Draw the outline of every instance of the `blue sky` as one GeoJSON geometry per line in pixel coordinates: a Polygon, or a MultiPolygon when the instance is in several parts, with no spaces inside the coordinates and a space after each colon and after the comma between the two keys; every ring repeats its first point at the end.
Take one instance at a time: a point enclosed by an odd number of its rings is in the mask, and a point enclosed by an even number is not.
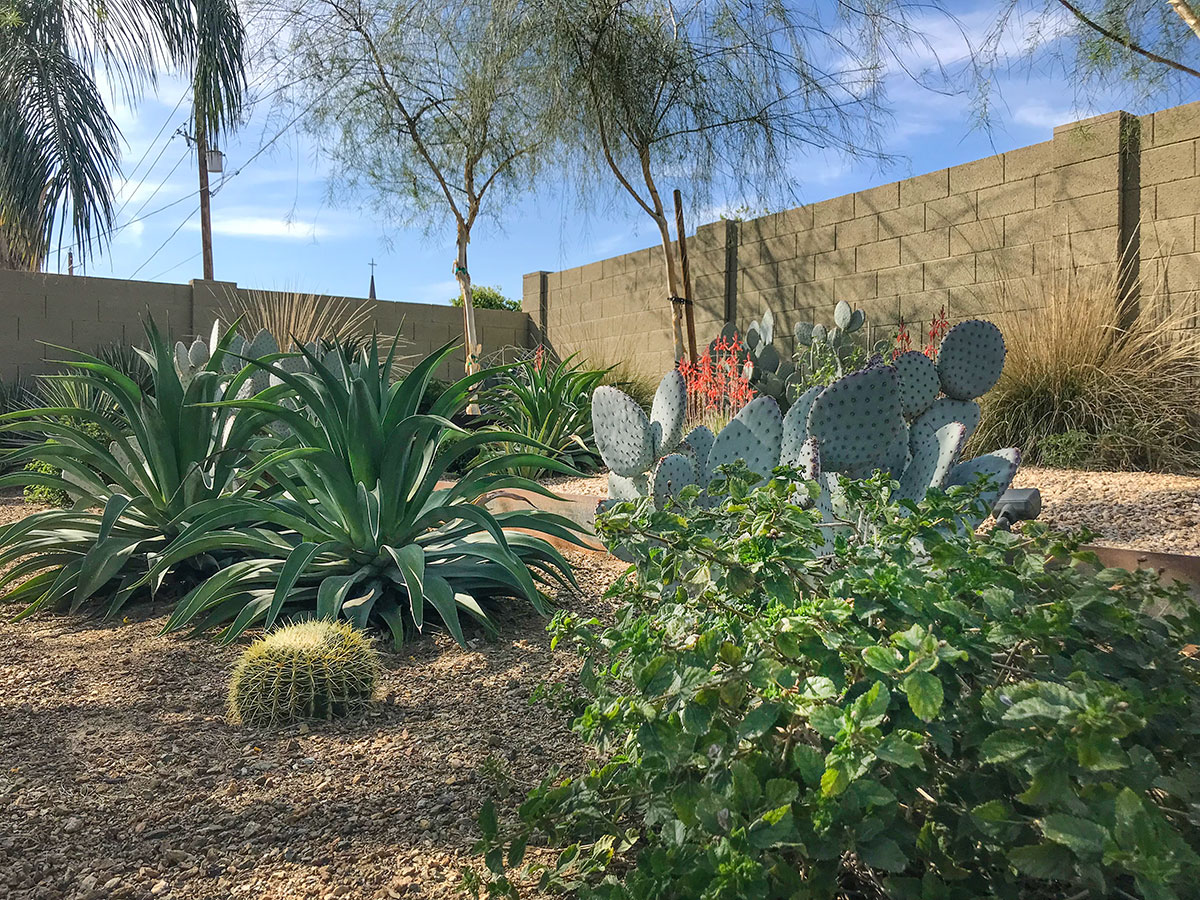
{"type": "MultiPolygon", "coordinates": [[[[257,105],[247,124],[227,142],[225,176],[215,175],[213,204],[215,276],[247,287],[365,296],[373,258],[379,295],[385,299],[445,303],[456,290],[451,273],[454,234],[449,227],[435,236],[390,227],[357,198],[339,204],[327,187],[328,165],[308,137],[281,128],[280,115],[266,102],[257,105]]],[[[886,150],[897,158],[888,168],[821,155],[795,161],[797,201],[815,201],[1049,139],[1055,126],[1120,105],[1104,96],[1088,97],[1081,106],[1071,89],[1021,67],[1005,79],[989,131],[972,128],[969,98],[930,93],[899,77],[889,80],[889,95],[896,114],[886,130],[886,150]]],[[[201,275],[196,161],[176,130],[187,123],[189,99],[183,83],[164,78],[155,92],[131,108],[114,101],[113,109],[126,141],[121,178],[117,181],[118,229],[107,252],[89,263],[87,275],[181,282],[201,275]]],[[[508,296],[519,297],[524,272],[561,269],[644,247],[656,242],[652,222],[623,195],[581,220],[575,201],[563,197],[551,178],[542,194],[526,198],[506,210],[501,226],[478,225],[470,247],[472,276],[478,283],[498,285],[508,296]]],[[[938,21],[929,34],[943,63],[960,59],[966,50],[960,34],[938,21]]],[[[953,3],[954,12],[970,27],[985,27],[990,3],[953,3]]],[[[691,215],[689,230],[720,215],[720,204],[691,215]]],[[[66,271],[65,253],[49,267],[66,271]]],[[[740,205],[740,198],[725,198],[728,208],[740,205]]]]}

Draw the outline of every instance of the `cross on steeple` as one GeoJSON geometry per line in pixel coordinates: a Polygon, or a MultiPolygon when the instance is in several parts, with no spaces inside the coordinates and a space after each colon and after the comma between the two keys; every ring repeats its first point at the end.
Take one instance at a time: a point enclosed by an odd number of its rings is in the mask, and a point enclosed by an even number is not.
{"type": "Polygon", "coordinates": [[[376,262],[372,258],[369,264],[371,271],[369,293],[369,299],[373,300],[377,299],[374,275],[374,270],[376,266],[376,262]]]}

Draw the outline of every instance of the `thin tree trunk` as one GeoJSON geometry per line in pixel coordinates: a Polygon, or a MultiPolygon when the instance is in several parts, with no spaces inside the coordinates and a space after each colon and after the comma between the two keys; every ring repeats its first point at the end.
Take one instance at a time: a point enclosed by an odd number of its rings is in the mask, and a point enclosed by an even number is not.
{"type": "MultiPolygon", "coordinates": [[[[463,303],[465,361],[465,373],[469,375],[479,372],[482,347],[479,338],[473,301],[472,284],[467,265],[467,248],[470,238],[469,231],[464,224],[460,224],[457,231],[457,254],[455,262],[455,278],[459,285],[463,303]]],[[[480,411],[477,404],[471,403],[467,410],[469,414],[478,415],[480,411]]]]}
{"type": "Polygon", "coordinates": [[[664,256],[668,294],[668,301],[671,307],[674,354],[676,362],[682,360],[685,354],[682,312],[681,305],[674,302],[673,298],[680,296],[678,288],[678,277],[676,272],[674,243],[671,238],[668,221],[660,206],[655,215],[655,221],[659,228],[664,256]]]}
{"type": "Polygon", "coordinates": [[[1188,0],[1166,0],[1175,11],[1198,38],[1200,38],[1200,16],[1192,6],[1188,0]]]}
{"type": "Polygon", "coordinates": [[[673,301],[680,295],[676,270],[675,250],[664,205],[658,191],[650,169],[649,149],[644,146],[639,153],[643,177],[651,198],[652,214],[659,229],[664,255],[668,293],[668,301],[671,307],[671,311],[674,351],[674,358],[677,363],[683,359],[685,355],[682,305],[673,301]]]}
{"type": "Polygon", "coordinates": [[[214,280],[214,268],[212,246],[209,176],[207,165],[207,153],[208,147],[203,124],[197,114],[196,135],[196,143],[198,162],[201,232],[203,267],[203,277],[207,280],[214,280]]]}

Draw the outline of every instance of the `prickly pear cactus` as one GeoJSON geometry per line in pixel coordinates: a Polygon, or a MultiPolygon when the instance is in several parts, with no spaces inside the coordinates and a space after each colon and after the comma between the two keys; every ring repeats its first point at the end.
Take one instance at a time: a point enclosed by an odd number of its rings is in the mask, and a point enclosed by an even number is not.
{"type": "Polygon", "coordinates": [[[899,356],[894,363],[899,379],[901,405],[905,416],[910,419],[918,417],[931,406],[939,394],[940,386],[937,366],[929,357],[917,351],[909,351],[899,356]]]}
{"type": "Polygon", "coordinates": [[[650,418],[653,457],[660,458],[674,450],[682,438],[687,409],[687,392],[686,381],[681,373],[676,369],[668,373],[660,382],[653,401],[650,418]]]}
{"type": "Polygon", "coordinates": [[[809,438],[807,427],[808,416],[815,399],[824,388],[815,386],[808,389],[795,400],[784,417],[780,459],[780,464],[797,466],[801,450],[809,438]]]}
{"type": "Polygon", "coordinates": [[[888,447],[878,468],[898,480],[908,467],[911,460],[909,426],[905,422],[899,432],[888,447]]]}
{"type": "Polygon", "coordinates": [[[697,484],[697,477],[694,465],[685,455],[673,453],[662,458],[655,469],[653,478],[652,491],[656,507],[663,510],[670,500],[678,496],[685,486],[697,484]]]}
{"type": "Polygon", "coordinates": [[[958,422],[949,422],[935,431],[926,424],[914,424],[911,429],[910,445],[912,460],[900,479],[900,497],[914,501],[920,501],[930,487],[942,487],[951,469],[957,461],[965,441],[965,426],[958,422]]]}
{"type": "Polygon", "coordinates": [[[968,440],[981,422],[981,411],[978,403],[970,400],[958,400],[942,397],[936,400],[913,424],[925,424],[935,431],[950,422],[961,422],[964,426],[968,440]]]}
{"type": "Polygon", "coordinates": [[[626,477],[610,472],[608,478],[608,495],[611,500],[622,501],[631,501],[647,495],[649,491],[649,484],[648,475],[641,473],[632,477],[626,477]]]}
{"type": "Polygon", "coordinates": [[[779,461],[782,436],[782,416],[777,403],[770,397],[757,397],[745,406],[717,435],[710,453],[707,466],[710,476],[719,466],[742,460],[750,470],[763,477],[767,477],[779,461]]]}
{"type": "Polygon", "coordinates": [[[1006,348],[1002,333],[994,324],[983,320],[967,320],[956,325],[947,332],[939,350],[937,368],[942,390],[950,399],[969,400],[980,397],[996,384],[1002,371],[1006,354],[1006,348]]]}
{"type": "Polygon", "coordinates": [[[592,416],[594,433],[598,449],[604,462],[613,473],[629,478],[643,474],[650,468],[654,460],[652,433],[650,423],[641,407],[626,394],[610,386],[600,386],[593,392],[592,416]]]}
{"type": "Polygon", "coordinates": [[[698,483],[706,485],[709,477],[708,462],[715,439],[715,435],[706,425],[700,425],[688,432],[683,442],[695,454],[698,483]]]}
{"type": "MultiPolygon", "coordinates": [[[[947,487],[972,484],[981,475],[986,476],[989,486],[980,494],[980,502],[989,513],[999,498],[1010,486],[1019,466],[1021,456],[1019,448],[1008,448],[979,456],[955,466],[950,472],[946,482],[947,487]]],[[[968,524],[972,527],[977,527],[981,519],[977,517],[968,524]]]]}
{"type": "Polygon", "coordinates": [[[903,431],[905,424],[900,410],[899,387],[896,372],[890,366],[852,373],[835,381],[821,392],[814,401],[808,419],[807,433],[820,441],[823,468],[827,471],[841,472],[854,477],[862,477],[885,464],[888,451],[903,431]]]}
{"type": "Polygon", "coordinates": [[[789,464],[801,471],[807,480],[816,480],[821,474],[819,443],[815,438],[808,438],[801,446],[799,450],[795,455],[794,461],[789,464]]]}

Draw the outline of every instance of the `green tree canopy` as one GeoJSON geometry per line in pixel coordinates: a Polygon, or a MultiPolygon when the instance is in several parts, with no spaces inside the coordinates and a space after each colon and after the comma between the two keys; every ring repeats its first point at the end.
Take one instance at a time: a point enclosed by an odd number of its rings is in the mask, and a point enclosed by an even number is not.
{"type": "MultiPolygon", "coordinates": [[[[520,310],[521,306],[520,301],[508,298],[501,292],[500,287],[480,285],[472,285],[472,297],[474,305],[478,309],[506,310],[515,311],[520,310]]],[[[451,305],[460,308],[464,305],[462,295],[458,294],[450,299],[451,305]]]]}
{"type": "MultiPolygon", "coordinates": [[[[768,199],[787,193],[802,176],[796,156],[814,149],[882,159],[880,136],[887,110],[884,81],[899,51],[915,43],[928,47],[923,34],[909,22],[910,12],[929,7],[904,2],[816,5],[754,0],[704,0],[692,4],[669,0],[549,0],[543,3],[546,50],[560,73],[570,171],[583,175],[589,200],[615,180],[641,210],[654,219],[664,250],[667,295],[682,294],[670,232],[670,213],[664,201],[668,184],[679,186],[692,204],[704,204],[717,191],[724,200],[740,198],[761,206],[768,199]]],[[[679,311],[674,315],[677,358],[683,350],[679,311]]]]}
{"type": "Polygon", "coordinates": [[[296,82],[288,100],[299,109],[304,124],[336,163],[332,189],[338,196],[359,195],[397,224],[422,226],[432,235],[450,224],[455,232],[456,255],[451,265],[466,307],[468,366],[474,365],[482,350],[475,328],[467,249],[479,219],[502,209],[504,200],[530,185],[554,130],[547,104],[553,94],[546,87],[553,74],[539,44],[541,27],[534,5],[513,0],[468,0],[451,4],[429,0],[261,0],[265,9],[286,26],[278,52],[285,68],[284,78],[296,82]]]}

